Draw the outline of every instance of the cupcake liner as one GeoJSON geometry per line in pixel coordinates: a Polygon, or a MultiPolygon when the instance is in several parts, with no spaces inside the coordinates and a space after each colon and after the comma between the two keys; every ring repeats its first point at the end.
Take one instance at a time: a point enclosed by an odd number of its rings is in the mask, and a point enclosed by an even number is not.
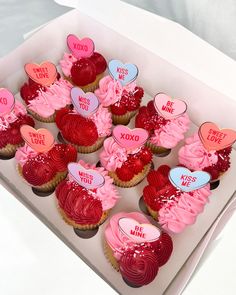
{"type": "Polygon", "coordinates": [[[77,152],[85,154],[92,153],[96,151],[102,147],[103,143],[106,138],[107,137],[102,137],[98,138],[96,142],[91,146],[80,146],[68,141],[64,139],[61,133],[60,133],[62,138],[65,143],[70,144],[74,146],[76,148],[77,152]]]}
{"type": "Polygon", "coordinates": [[[127,112],[126,114],[122,115],[118,115],[112,114],[112,121],[114,125],[117,125],[122,124],[120,125],[125,125],[129,124],[130,121],[132,117],[134,117],[137,112],[137,110],[135,111],[127,112]]]}
{"type": "Polygon", "coordinates": [[[70,225],[77,229],[84,230],[89,230],[94,229],[100,226],[107,218],[110,211],[111,210],[108,210],[104,211],[99,222],[96,224],[90,224],[82,225],[78,224],[67,216],[64,210],[58,206],[58,210],[62,217],[65,222],[70,225]]]}
{"type": "Polygon", "coordinates": [[[71,83],[71,84],[80,88],[85,92],[94,92],[99,86],[99,81],[103,78],[104,74],[105,73],[102,73],[96,76],[96,80],[95,81],[84,86],[80,86],[75,84],[70,77],[66,76],[64,76],[64,80],[65,79],[71,83]]]}
{"type": "Polygon", "coordinates": [[[130,181],[126,181],[126,182],[119,179],[116,173],[116,172],[111,171],[109,172],[109,176],[113,178],[113,183],[118,186],[120,187],[127,188],[132,187],[136,185],[142,181],[147,175],[149,172],[151,168],[152,163],[148,163],[150,164],[145,165],[142,171],[134,176],[130,181]]]}
{"type": "Polygon", "coordinates": [[[103,244],[104,248],[103,246],[104,249],[104,253],[107,259],[111,264],[114,269],[119,272],[119,266],[118,262],[115,257],[114,257],[112,248],[109,245],[106,240],[104,240],[104,246],[103,244]]]}
{"type": "Polygon", "coordinates": [[[12,157],[15,155],[17,149],[23,145],[24,145],[24,142],[22,142],[22,143],[14,145],[12,144],[8,144],[4,147],[0,149],[0,156],[3,157],[7,157],[5,158],[12,157]]]}
{"type": "Polygon", "coordinates": [[[28,113],[32,115],[35,119],[41,122],[47,123],[51,123],[55,122],[56,112],[54,112],[54,114],[49,117],[45,118],[40,116],[40,115],[33,111],[28,108],[27,109],[28,113]]]}
{"type": "Polygon", "coordinates": [[[19,163],[17,166],[17,169],[20,176],[24,179],[24,182],[28,184],[30,186],[36,189],[37,191],[42,192],[49,192],[53,191],[62,180],[66,178],[67,174],[67,171],[61,172],[57,172],[53,179],[46,183],[40,186],[34,186],[27,182],[23,176],[22,169],[22,168],[19,163]]]}
{"type": "Polygon", "coordinates": [[[153,210],[154,209],[152,209],[146,204],[145,204],[149,213],[152,217],[154,220],[158,221],[158,212],[153,210]]]}
{"type": "Polygon", "coordinates": [[[149,141],[147,141],[146,145],[152,152],[153,153],[157,155],[161,155],[167,153],[169,153],[171,149],[165,148],[166,147],[157,146],[149,141]]]}

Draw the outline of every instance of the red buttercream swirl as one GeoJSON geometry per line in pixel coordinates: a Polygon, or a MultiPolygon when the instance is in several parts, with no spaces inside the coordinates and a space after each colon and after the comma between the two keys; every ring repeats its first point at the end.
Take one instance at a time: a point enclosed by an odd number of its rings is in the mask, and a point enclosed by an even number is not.
{"type": "Polygon", "coordinates": [[[60,206],[69,218],[78,224],[83,225],[97,224],[100,220],[102,216],[103,212],[102,208],[102,204],[100,200],[96,199],[89,194],[86,189],[83,188],[74,182],[71,182],[67,180],[63,180],[58,186],[56,190],[56,198],[57,196],[59,206],[60,206]]]}
{"type": "Polygon", "coordinates": [[[150,243],[151,247],[153,248],[156,253],[158,258],[158,262],[160,267],[167,263],[172,253],[173,249],[173,243],[171,238],[167,233],[163,232],[162,233],[158,240],[154,242],[150,243]]]}
{"type": "Polygon", "coordinates": [[[124,280],[128,283],[132,284],[133,286],[140,287],[148,284],[152,282],[155,278],[157,274],[159,269],[158,256],[156,252],[151,248],[145,248],[142,246],[138,246],[133,249],[129,249],[124,252],[120,260],[119,264],[121,274],[124,280]]]}

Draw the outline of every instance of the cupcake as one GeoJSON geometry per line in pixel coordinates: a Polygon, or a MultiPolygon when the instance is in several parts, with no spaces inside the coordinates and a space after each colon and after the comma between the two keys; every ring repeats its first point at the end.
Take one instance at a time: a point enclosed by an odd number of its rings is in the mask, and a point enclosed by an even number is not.
{"type": "Polygon", "coordinates": [[[28,124],[21,127],[21,133],[26,142],[24,146],[19,148],[16,153],[15,158],[18,172],[28,185],[34,188],[35,191],[39,192],[48,193],[52,192],[55,188],[66,176],[68,171],[67,168],[68,163],[76,161],[77,157],[77,153],[75,148],[72,145],[55,143],[51,134],[45,129],[40,129],[36,131],[34,128],[29,128],[28,124]]]}
{"type": "Polygon", "coordinates": [[[208,172],[211,176],[212,181],[217,181],[230,167],[230,154],[232,150],[232,146],[236,139],[236,131],[229,129],[219,129],[215,124],[210,122],[206,122],[201,125],[198,132],[186,139],[185,144],[179,151],[178,155],[180,164],[192,170],[202,170],[208,172]]]}
{"type": "Polygon", "coordinates": [[[74,35],[70,34],[67,38],[67,44],[69,49],[71,53],[64,53],[63,57],[60,61],[60,64],[64,77],[74,85],[80,87],[85,92],[94,91],[98,86],[99,81],[102,77],[107,67],[107,63],[104,57],[99,53],[94,51],[95,47],[93,42],[90,38],[79,39],[74,35]]]}
{"type": "Polygon", "coordinates": [[[27,82],[24,83],[21,88],[20,91],[21,96],[27,107],[28,112],[37,120],[43,122],[50,123],[55,121],[55,117],[56,111],[66,107],[70,106],[71,100],[70,93],[72,86],[68,81],[60,77],[60,75],[57,71],[54,64],[46,62],[40,65],[34,64],[26,64],[25,70],[29,77],[27,82]],[[36,76],[35,73],[48,71],[48,79],[39,78],[42,76],[36,76]]]}
{"type": "Polygon", "coordinates": [[[82,230],[88,230],[95,229],[105,221],[110,211],[116,204],[119,198],[118,192],[113,185],[113,180],[108,175],[107,171],[100,167],[98,168],[94,165],[88,164],[81,160],[77,163],[70,163],[68,166],[70,176],[59,184],[56,190],[56,196],[58,203],[58,208],[63,218],[67,223],[75,228],[82,230]]]}
{"type": "Polygon", "coordinates": [[[153,225],[150,222],[142,213],[136,212],[127,213],[121,212],[111,217],[106,227],[105,232],[104,251],[108,260],[116,270],[120,272],[123,279],[129,286],[135,287],[139,287],[150,284],[156,277],[160,267],[167,263],[171,255],[173,248],[172,240],[170,236],[153,225]]]}
{"type": "Polygon", "coordinates": [[[156,170],[150,172],[147,177],[148,184],[143,191],[143,196],[147,209],[152,217],[159,222],[162,227],[169,232],[178,233],[182,232],[186,227],[195,223],[198,215],[203,212],[205,206],[209,200],[209,196],[211,195],[209,182],[210,176],[208,173],[200,171],[193,173],[191,173],[188,169],[181,167],[170,169],[170,167],[166,165],[162,165],[156,170]]]}
{"type": "Polygon", "coordinates": [[[60,131],[63,140],[72,144],[76,147],[77,151],[81,153],[91,153],[99,149],[103,144],[105,138],[111,134],[112,122],[111,115],[108,109],[99,104],[97,97],[91,92],[84,93],[82,89],[74,87],[71,92],[72,100],[74,107],[73,109],[66,108],[61,110],[57,112],[56,119],[56,124],[60,131]]]}
{"type": "Polygon", "coordinates": [[[186,112],[187,108],[186,104],[182,101],[177,99],[173,100],[163,93],[158,93],[155,97],[153,101],[149,101],[147,105],[140,108],[138,113],[135,119],[135,127],[143,128],[149,132],[150,137],[146,145],[151,149],[154,154],[160,155],[164,155],[170,152],[170,150],[176,146],[180,141],[184,139],[184,134],[189,128],[190,121],[188,115],[184,112],[186,112]]]}
{"type": "Polygon", "coordinates": [[[109,108],[112,114],[113,124],[117,125],[118,124],[127,125],[130,121],[130,120],[136,113],[139,109],[144,92],[143,88],[136,85],[136,79],[138,74],[138,70],[136,66],[132,64],[123,64],[117,60],[111,60],[109,63],[109,69],[110,75],[106,76],[99,81],[99,88],[94,92],[102,105],[109,108]]]}
{"type": "Polygon", "coordinates": [[[150,170],[152,161],[152,154],[148,147],[145,147],[144,145],[148,137],[148,133],[144,129],[138,128],[132,130],[125,126],[119,125],[113,129],[113,136],[108,138],[104,142],[103,149],[100,155],[100,163],[105,169],[109,171],[109,175],[113,178],[115,184],[121,187],[131,187],[136,185],[143,180],[150,170]]]}
{"type": "Polygon", "coordinates": [[[20,127],[25,124],[32,126],[34,126],[34,122],[32,118],[28,116],[25,108],[19,101],[15,101],[14,97],[12,93],[6,89],[2,88],[0,91],[0,156],[4,158],[9,158],[14,157],[17,148],[23,145],[24,141],[21,135],[20,131],[20,127]]]}

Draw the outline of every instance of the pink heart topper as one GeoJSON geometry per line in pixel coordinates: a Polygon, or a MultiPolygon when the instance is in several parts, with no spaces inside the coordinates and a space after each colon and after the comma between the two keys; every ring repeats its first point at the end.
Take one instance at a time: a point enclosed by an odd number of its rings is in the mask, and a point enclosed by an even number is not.
{"type": "Polygon", "coordinates": [[[129,218],[123,217],[125,218],[120,218],[118,222],[118,225],[122,233],[123,233],[131,239],[135,241],[136,243],[153,242],[159,239],[159,238],[161,234],[160,230],[158,228],[151,224],[142,224],[138,223],[135,219],[129,218]]]}
{"type": "Polygon", "coordinates": [[[30,78],[37,83],[44,86],[49,86],[55,82],[57,77],[57,71],[56,66],[52,63],[48,61],[47,61],[40,64],[33,63],[29,63],[25,65],[25,71],[30,78]]]}
{"type": "Polygon", "coordinates": [[[167,119],[171,119],[176,118],[182,115],[186,112],[187,108],[187,104],[183,101],[178,99],[173,99],[171,98],[167,95],[163,93],[159,93],[155,96],[154,101],[154,105],[156,109],[157,112],[162,116],[167,119]]]}
{"type": "Polygon", "coordinates": [[[28,125],[23,125],[20,129],[20,130],[22,137],[27,144],[33,149],[37,152],[42,153],[40,152],[45,152],[49,151],[52,147],[54,143],[54,138],[52,134],[47,129],[41,128],[37,130],[32,127],[28,125]]]}
{"type": "Polygon", "coordinates": [[[90,189],[95,189],[104,185],[105,181],[104,177],[97,171],[93,169],[87,169],[78,163],[69,163],[68,165],[68,169],[70,174],[77,183],[83,187],[89,190],[90,189]]]}
{"type": "Polygon", "coordinates": [[[205,122],[200,126],[199,131],[199,136],[205,148],[209,151],[214,150],[218,151],[233,145],[236,140],[236,131],[232,130],[233,129],[219,129],[217,125],[211,122],[205,122]]]}
{"type": "Polygon", "coordinates": [[[113,137],[116,142],[122,147],[126,148],[127,149],[135,149],[143,146],[146,142],[149,136],[148,132],[144,129],[140,128],[129,129],[127,126],[119,125],[113,129],[113,137]]]}
{"type": "Polygon", "coordinates": [[[10,113],[13,109],[15,104],[15,99],[12,93],[8,90],[4,88],[1,88],[0,91],[0,116],[3,115],[10,113]]]}
{"type": "Polygon", "coordinates": [[[79,39],[79,38],[72,34],[69,34],[67,38],[67,43],[68,47],[71,52],[77,59],[89,57],[93,54],[95,48],[94,41],[93,43],[92,39],[88,38],[79,39]]]}
{"type": "Polygon", "coordinates": [[[73,87],[71,90],[71,96],[74,107],[79,114],[85,117],[87,117],[96,112],[98,108],[99,104],[99,101],[95,94],[91,92],[83,93],[85,92],[81,89],[77,87],[73,87]]]}

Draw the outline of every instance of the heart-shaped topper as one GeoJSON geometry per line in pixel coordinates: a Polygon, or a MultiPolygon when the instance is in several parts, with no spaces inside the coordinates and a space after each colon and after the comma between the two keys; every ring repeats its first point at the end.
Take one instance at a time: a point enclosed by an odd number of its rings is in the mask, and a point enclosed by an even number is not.
{"type": "Polygon", "coordinates": [[[67,38],[67,43],[68,47],[71,52],[77,59],[90,57],[93,53],[95,48],[94,42],[89,38],[86,38],[80,39],[76,36],[72,34],[69,34],[67,38]]]}
{"type": "Polygon", "coordinates": [[[48,61],[46,61],[40,64],[32,63],[27,63],[24,68],[25,68],[25,71],[30,78],[37,83],[43,86],[49,86],[55,82],[57,77],[57,71],[56,66],[52,63],[48,61]]]}
{"type": "Polygon", "coordinates": [[[90,189],[95,189],[100,187],[104,185],[105,181],[104,177],[97,171],[93,169],[87,169],[78,163],[69,163],[68,166],[68,170],[70,174],[77,183],[83,187],[89,190],[90,189]]]}
{"type": "Polygon", "coordinates": [[[20,130],[22,137],[27,144],[33,149],[37,152],[45,152],[49,151],[52,147],[54,143],[54,138],[52,134],[47,129],[41,128],[37,130],[32,127],[28,125],[23,125],[20,129],[20,130]]]}
{"type": "Polygon", "coordinates": [[[99,101],[95,94],[91,92],[84,93],[84,91],[78,87],[73,87],[71,90],[71,96],[74,107],[79,114],[85,117],[87,117],[96,112],[98,108],[99,104],[99,101]]]}
{"type": "Polygon", "coordinates": [[[169,175],[169,179],[173,185],[179,189],[184,192],[189,192],[203,187],[207,184],[208,184],[211,179],[211,177],[209,173],[202,171],[196,171],[192,172],[188,169],[183,167],[175,167],[170,170],[169,175]]]}
{"type": "Polygon", "coordinates": [[[143,146],[146,142],[149,136],[148,132],[144,129],[140,128],[137,128],[131,129],[126,126],[121,125],[117,125],[113,130],[113,137],[116,142],[122,147],[127,148],[125,149],[130,150],[138,148],[143,146]]]}
{"type": "Polygon", "coordinates": [[[154,99],[154,105],[157,112],[162,116],[167,119],[171,119],[176,118],[182,115],[186,112],[187,108],[187,104],[183,101],[178,99],[173,99],[164,93],[157,93],[154,99]]]}
{"type": "Polygon", "coordinates": [[[119,219],[118,224],[120,231],[128,237],[133,240],[137,243],[153,242],[159,239],[159,238],[161,234],[160,230],[158,228],[151,224],[142,224],[138,223],[135,219],[129,218],[124,217],[119,219]]]}
{"type": "Polygon", "coordinates": [[[122,86],[126,85],[137,79],[138,74],[138,69],[136,65],[130,63],[124,64],[121,61],[117,60],[111,60],[108,65],[109,72],[111,76],[122,84],[122,86]]]}
{"type": "Polygon", "coordinates": [[[219,129],[217,125],[211,122],[205,122],[200,126],[199,131],[199,136],[205,148],[209,151],[214,150],[218,151],[233,145],[236,140],[236,131],[232,130],[233,129],[219,129]]]}
{"type": "Polygon", "coordinates": [[[15,103],[15,99],[12,93],[8,90],[4,88],[1,88],[0,91],[0,116],[2,116],[9,113],[13,110],[15,103]]]}

